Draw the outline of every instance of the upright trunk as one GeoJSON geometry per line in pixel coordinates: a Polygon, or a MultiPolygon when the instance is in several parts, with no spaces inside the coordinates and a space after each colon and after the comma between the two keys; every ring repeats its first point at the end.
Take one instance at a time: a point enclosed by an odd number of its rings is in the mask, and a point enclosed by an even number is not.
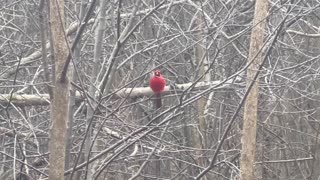
{"type": "MultiPolygon", "coordinates": [[[[242,146],[240,163],[241,167],[241,179],[245,180],[249,180],[254,179],[254,166],[256,146],[256,130],[258,103],[258,97],[259,93],[258,88],[258,82],[255,82],[246,100],[244,110],[244,120],[242,136],[241,140],[242,146]]],[[[263,44],[265,23],[265,19],[267,15],[267,0],[256,0],[255,11],[253,23],[254,28],[252,30],[249,53],[248,62],[249,63],[253,61],[251,65],[247,68],[247,86],[250,84],[258,70],[259,66],[262,61],[262,57],[260,51],[263,44]]]]}
{"type": "Polygon", "coordinates": [[[51,103],[51,120],[49,149],[50,153],[49,160],[49,180],[62,180],[64,179],[66,135],[68,118],[69,106],[69,83],[67,77],[61,73],[66,60],[68,54],[68,50],[67,45],[65,40],[64,25],[64,0],[56,0],[54,1],[50,1],[50,14],[52,38],[53,56],[55,64],[55,79],[53,91],[53,100],[51,103]]]}
{"type": "MultiPolygon", "coordinates": [[[[198,165],[204,167],[205,165],[205,160],[203,157],[201,149],[204,149],[206,146],[206,126],[207,126],[205,114],[205,110],[207,102],[205,97],[200,98],[196,103],[197,107],[197,116],[198,116],[195,123],[196,127],[192,129],[193,138],[193,147],[194,147],[200,150],[196,151],[196,157],[197,155],[196,161],[198,165]]],[[[195,57],[196,71],[198,76],[195,77],[196,79],[201,76],[206,72],[208,68],[208,64],[206,44],[206,30],[205,23],[206,23],[202,13],[200,12],[201,11],[197,12],[197,19],[195,20],[195,24],[199,33],[196,36],[198,43],[195,47],[195,57]]],[[[202,79],[201,81],[210,81],[210,75],[208,72],[202,79]]],[[[198,2],[197,3],[197,4],[200,8],[201,4],[202,3],[198,2]]],[[[205,175],[204,179],[208,178],[205,175]]]]}
{"type": "MultiPolygon", "coordinates": [[[[96,30],[95,36],[94,57],[94,62],[92,68],[91,76],[90,81],[91,83],[89,89],[89,96],[95,98],[95,94],[97,81],[97,73],[99,69],[100,59],[102,56],[102,41],[104,37],[104,33],[106,25],[106,21],[105,16],[106,18],[107,5],[106,1],[100,1],[100,9],[98,18],[99,22],[99,25],[96,30]]],[[[88,99],[87,106],[87,115],[86,128],[89,128],[88,134],[86,139],[84,140],[86,141],[85,146],[85,157],[87,160],[89,156],[91,152],[90,147],[92,143],[91,139],[94,132],[93,131],[93,125],[90,126],[90,122],[94,115],[94,110],[97,106],[94,100],[88,99]]],[[[87,175],[86,179],[90,180],[93,179],[94,169],[94,167],[98,165],[99,164],[90,164],[88,167],[87,171],[87,175]]],[[[95,143],[93,148],[96,148],[97,144],[97,142],[93,142],[95,143]]]]}

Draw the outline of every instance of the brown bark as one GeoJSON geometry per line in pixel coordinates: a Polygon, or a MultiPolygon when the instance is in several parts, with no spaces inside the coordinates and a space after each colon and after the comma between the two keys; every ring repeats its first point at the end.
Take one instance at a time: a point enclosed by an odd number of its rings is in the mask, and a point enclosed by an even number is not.
{"type": "MultiPolygon", "coordinates": [[[[256,146],[256,131],[258,98],[259,92],[258,85],[257,81],[253,86],[246,100],[244,110],[244,117],[243,132],[241,140],[242,146],[241,157],[240,161],[241,169],[241,179],[245,180],[249,180],[254,179],[254,166],[256,146]]],[[[247,70],[247,86],[252,81],[262,61],[262,57],[260,52],[259,52],[263,45],[263,41],[265,24],[265,18],[267,15],[267,0],[256,0],[255,11],[253,23],[254,27],[252,30],[249,53],[248,62],[254,61],[250,65],[247,70]]]]}
{"type": "Polygon", "coordinates": [[[68,54],[66,40],[65,42],[64,23],[64,0],[57,0],[55,1],[50,1],[50,15],[52,36],[53,48],[54,52],[55,70],[56,77],[55,80],[55,86],[53,90],[54,95],[53,100],[51,103],[51,118],[52,122],[50,129],[50,136],[49,149],[50,153],[49,160],[49,180],[63,180],[64,178],[65,157],[66,135],[68,118],[69,106],[69,83],[66,77],[61,77],[61,73],[66,59],[68,54]],[[65,81],[61,81],[61,79],[65,79],[65,81]]]}

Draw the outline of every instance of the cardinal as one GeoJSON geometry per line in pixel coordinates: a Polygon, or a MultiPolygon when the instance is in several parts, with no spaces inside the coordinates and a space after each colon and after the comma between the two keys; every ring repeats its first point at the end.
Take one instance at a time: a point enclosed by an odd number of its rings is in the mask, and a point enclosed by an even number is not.
{"type": "Polygon", "coordinates": [[[155,70],[154,73],[154,74],[151,78],[149,84],[150,88],[152,89],[155,94],[155,106],[156,108],[160,108],[162,105],[161,98],[161,94],[164,90],[166,82],[164,78],[159,70],[155,70]]]}

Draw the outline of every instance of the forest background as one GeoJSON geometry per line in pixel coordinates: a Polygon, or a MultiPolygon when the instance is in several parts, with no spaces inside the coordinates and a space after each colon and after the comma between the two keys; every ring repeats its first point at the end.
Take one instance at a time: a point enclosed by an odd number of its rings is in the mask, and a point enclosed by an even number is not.
{"type": "Polygon", "coordinates": [[[312,0],[129,0],[0,0],[0,175],[0,179],[164,179],[314,179],[320,178],[319,110],[320,104],[319,88],[320,18],[319,1],[312,0]],[[154,69],[160,69],[168,84],[162,95],[163,106],[157,110],[153,105],[154,94],[147,85],[154,69]]]}

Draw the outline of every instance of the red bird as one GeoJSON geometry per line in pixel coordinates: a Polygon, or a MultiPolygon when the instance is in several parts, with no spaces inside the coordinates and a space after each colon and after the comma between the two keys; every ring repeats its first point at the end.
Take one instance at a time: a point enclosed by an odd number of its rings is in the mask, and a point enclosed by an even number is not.
{"type": "Polygon", "coordinates": [[[154,92],[156,97],[155,102],[155,104],[156,108],[160,108],[162,104],[161,101],[161,92],[163,92],[165,87],[166,82],[161,73],[159,70],[155,70],[154,73],[154,74],[151,78],[149,83],[150,87],[153,91],[154,92]]]}

